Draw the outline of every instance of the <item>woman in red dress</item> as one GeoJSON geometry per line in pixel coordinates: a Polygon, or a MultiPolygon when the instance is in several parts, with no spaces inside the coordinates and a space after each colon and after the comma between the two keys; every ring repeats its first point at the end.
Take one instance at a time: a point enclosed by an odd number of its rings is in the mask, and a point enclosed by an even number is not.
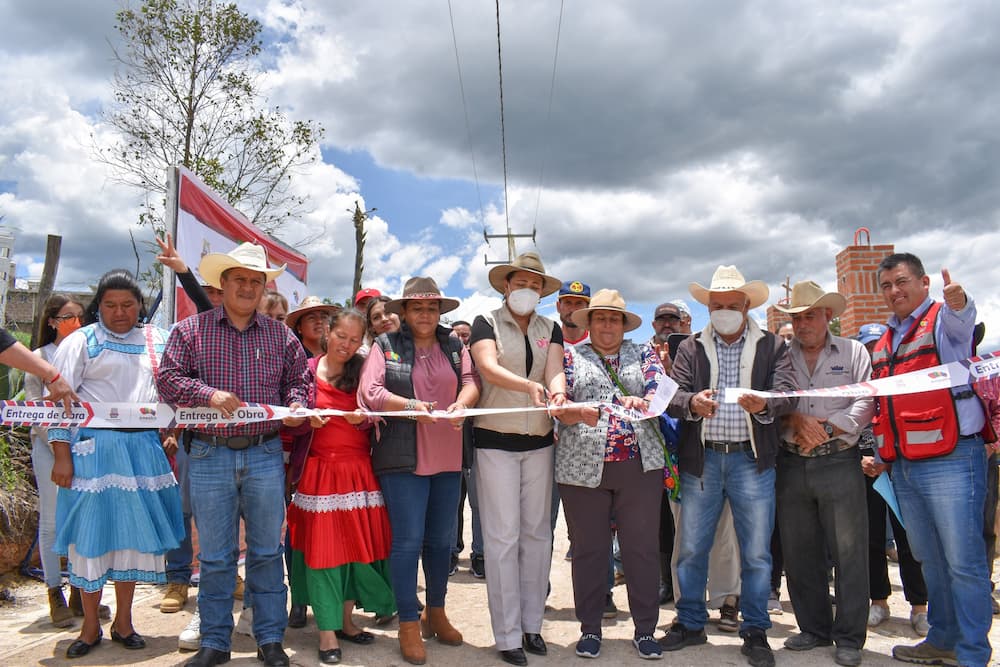
{"type": "Polygon", "coordinates": [[[337,664],[342,657],[338,639],[365,645],[373,641],[375,636],[356,627],[351,618],[355,606],[383,615],[395,614],[395,603],[389,576],[390,525],[380,488],[372,470],[367,418],[358,409],[356,390],[363,359],[357,353],[365,333],[365,317],[355,309],[334,313],[325,355],[309,360],[313,408],[344,410],[345,415],[325,418],[312,417],[312,439],[288,514],[292,551],[291,588],[293,604],[312,606],[320,633],[319,660],[325,664],[337,664]]]}

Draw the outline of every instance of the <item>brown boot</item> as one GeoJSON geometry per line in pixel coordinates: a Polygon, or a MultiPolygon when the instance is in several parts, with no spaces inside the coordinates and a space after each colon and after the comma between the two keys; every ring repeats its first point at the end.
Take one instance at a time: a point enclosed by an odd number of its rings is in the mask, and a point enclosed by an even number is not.
{"type": "MultiPolygon", "coordinates": [[[[68,605],[72,611],[74,616],[80,617],[84,616],[81,596],[79,588],[72,586],[68,605]]],[[[99,604],[99,619],[108,621],[111,617],[110,609],[107,605],[99,604]]]]}
{"type": "Polygon", "coordinates": [[[411,664],[418,665],[423,665],[426,661],[426,651],[420,631],[420,623],[416,621],[405,622],[401,621],[399,625],[398,637],[402,656],[405,661],[411,664]]]}
{"type": "Polygon", "coordinates": [[[52,625],[58,628],[63,628],[68,627],[74,623],[74,615],[72,610],[67,606],[61,586],[48,589],[48,598],[50,610],[50,618],[52,625]]]}
{"type": "Polygon", "coordinates": [[[462,644],[463,638],[460,632],[451,625],[446,615],[443,607],[428,607],[423,610],[420,621],[423,638],[428,639],[435,636],[440,643],[457,646],[462,644]]]}

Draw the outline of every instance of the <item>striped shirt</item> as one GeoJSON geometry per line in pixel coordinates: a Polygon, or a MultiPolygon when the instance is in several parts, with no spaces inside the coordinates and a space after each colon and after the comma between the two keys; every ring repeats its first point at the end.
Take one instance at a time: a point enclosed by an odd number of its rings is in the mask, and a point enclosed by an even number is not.
{"type": "MultiPolygon", "coordinates": [[[[744,409],[737,403],[726,403],[716,399],[719,405],[713,418],[703,420],[704,440],[709,441],[740,442],[750,440],[750,431],[747,423],[744,409]]],[[[733,344],[727,344],[712,330],[717,353],[718,375],[718,386],[712,389],[736,388],[740,386],[740,371],[741,357],[747,334],[747,327],[745,326],[741,335],[733,344]]]]}
{"type": "MultiPolygon", "coordinates": [[[[161,400],[178,406],[193,407],[209,406],[211,397],[216,390],[233,393],[243,402],[287,406],[294,402],[306,405],[308,396],[308,387],[304,378],[307,365],[305,352],[291,330],[284,324],[258,313],[246,329],[239,331],[229,321],[222,306],[181,320],[171,332],[163,356],[157,382],[161,400]]],[[[277,430],[278,423],[257,422],[241,426],[214,427],[204,428],[205,432],[220,436],[253,436],[277,430]]]]}

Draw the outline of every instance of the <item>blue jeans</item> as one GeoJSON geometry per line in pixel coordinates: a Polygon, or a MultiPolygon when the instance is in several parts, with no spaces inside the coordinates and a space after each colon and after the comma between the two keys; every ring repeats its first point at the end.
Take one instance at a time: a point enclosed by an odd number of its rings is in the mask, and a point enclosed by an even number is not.
{"type": "Polygon", "coordinates": [[[229,652],[233,623],[232,617],[233,597],[239,552],[239,522],[241,515],[245,524],[246,554],[246,589],[252,595],[254,612],[253,632],[258,645],[282,641],[287,622],[287,590],[284,578],[282,527],[285,515],[284,492],[284,469],[281,442],[276,436],[262,444],[238,451],[214,446],[195,438],[191,444],[189,476],[192,509],[199,535],[201,572],[198,601],[201,618],[201,646],[229,652]]]}
{"type": "Polygon", "coordinates": [[[175,456],[176,472],[181,498],[185,536],[178,547],[167,552],[166,557],[166,574],[168,583],[177,583],[189,586],[192,573],[193,550],[192,543],[192,516],[190,499],[189,468],[189,457],[183,446],[179,446],[175,456]]]}
{"type": "Polygon", "coordinates": [[[380,475],[379,480],[389,517],[392,533],[392,539],[389,562],[393,589],[401,622],[417,621],[419,617],[416,588],[418,559],[422,558],[426,587],[426,606],[431,607],[444,607],[446,597],[451,550],[454,541],[457,505],[460,487],[460,472],[447,472],[429,476],[422,476],[409,473],[393,473],[380,475]]]}
{"type": "Polygon", "coordinates": [[[771,571],[770,541],[774,523],[775,499],[775,471],[772,467],[758,474],[752,452],[720,453],[706,449],[702,478],[682,472],[683,505],[677,572],[681,597],[676,605],[679,621],[690,630],[703,628],[708,618],[705,600],[709,556],[724,500],[729,499],[740,549],[741,569],[741,587],[740,604],[743,620],[741,632],[750,628],[769,629],[771,625],[766,607],[769,594],[771,571]]]}
{"type": "Polygon", "coordinates": [[[983,537],[983,509],[986,492],[986,457],[982,437],[961,437],[953,452],[945,456],[915,461],[900,459],[893,463],[892,478],[913,555],[921,564],[928,591],[928,620],[931,626],[927,641],[938,648],[955,651],[959,663],[973,667],[984,666],[990,661],[991,651],[988,635],[992,620],[989,577],[983,537]]]}

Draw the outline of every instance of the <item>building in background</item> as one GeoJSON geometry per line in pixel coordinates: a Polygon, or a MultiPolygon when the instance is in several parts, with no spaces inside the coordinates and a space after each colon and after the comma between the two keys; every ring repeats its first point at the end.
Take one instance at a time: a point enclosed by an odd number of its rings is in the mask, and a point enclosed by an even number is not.
{"type": "Polygon", "coordinates": [[[13,234],[7,229],[0,229],[0,325],[6,326],[7,321],[5,316],[8,300],[8,293],[9,287],[13,284],[14,274],[13,252],[14,238],[13,234]]]}

